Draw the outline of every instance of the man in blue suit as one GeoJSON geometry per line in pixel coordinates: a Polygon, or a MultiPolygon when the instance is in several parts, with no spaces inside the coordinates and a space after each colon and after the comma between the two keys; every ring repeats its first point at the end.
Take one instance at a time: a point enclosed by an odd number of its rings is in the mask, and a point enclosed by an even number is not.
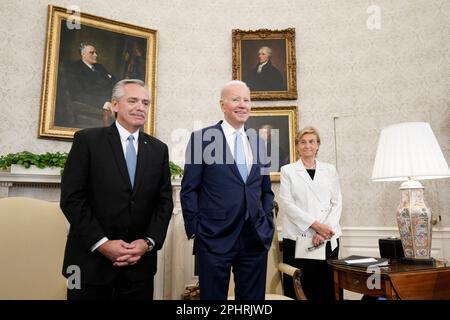
{"type": "Polygon", "coordinates": [[[243,81],[231,81],[222,88],[220,104],[224,115],[224,120],[215,125],[192,133],[187,150],[181,193],[181,201],[186,232],[189,239],[195,238],[194,249],[198,259],[200,294],[202,300],[223,300],[227,298],[231,267],[235,278],[235,297],[239,300],[263,300],[265,293],[267,254],[272,241],[274,229],[272,208],[274,196],[271,187],[269,171],[264,143],[259,139],[256,130],[245,130],[244,125],[250,114],[250,90],[243,81]]]}

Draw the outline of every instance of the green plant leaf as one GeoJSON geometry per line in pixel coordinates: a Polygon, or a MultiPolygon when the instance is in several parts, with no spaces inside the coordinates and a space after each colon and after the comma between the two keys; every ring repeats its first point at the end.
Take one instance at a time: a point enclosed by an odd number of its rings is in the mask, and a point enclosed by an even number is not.
{"type": "Polygon", "coordinates": [[[171,171],[172,178],[181,177],[183,175],[184,171],[181,167],[171,161],[169,161],[170,173],[171,171]]]}
{"type": "MultiPolygon", "coordinates": [[[[35,154],[28,151],[21,151],[23,152],[11,153],[6,155],[0,156],[0,170],[7,170],[10,166],[14,164],[21,165],[28,168],[32,165],[36,165],[38,168],[55,167],[61,168],[61,175],[62,173],[69,153],[64,152],[60,152],[52,153],[48,152],[44,154],[35,154]]],[[[169,160],[169,165],[172,178],[178,177],[182,176],[184,172],[182,168],[176,164],[169,160]]]]}
{"type": "Polygon", "coordinates": [[[15,164],[25,166],[23,167],[28,168],[32,165],[35,165],[39,168],[53,167],[57,167],[64,168],[65,163],[68,154],[62,152],[52,153],[48,152],[44,154],[35,154],[27,151],[23,151],[13,154],[11,153],[0,157],[0,169],[4,170],[8,169],[11,165],[15,164]]]}

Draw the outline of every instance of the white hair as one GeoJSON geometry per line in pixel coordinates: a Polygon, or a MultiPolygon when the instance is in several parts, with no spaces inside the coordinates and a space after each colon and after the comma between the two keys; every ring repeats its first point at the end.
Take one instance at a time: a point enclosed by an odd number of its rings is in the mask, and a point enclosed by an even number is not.
{"type": "Polygon", "coordinates": [[[221,100],[224,99],[224,96],[227,90],[230,86],[237,85],[241,85],[245,86],[250,92],[250,90],[246,83],[240,80],[232,80],[225,84],[222,89],[220,94],[221,98],[221,100]]]}
{"type": "Polygon", "coordinates": [[[264,50],[270,58],[271,56],[272,58],[272,50],[271,48],[266,46],[262,46],[259,50],[259,51],[264,50]]]}

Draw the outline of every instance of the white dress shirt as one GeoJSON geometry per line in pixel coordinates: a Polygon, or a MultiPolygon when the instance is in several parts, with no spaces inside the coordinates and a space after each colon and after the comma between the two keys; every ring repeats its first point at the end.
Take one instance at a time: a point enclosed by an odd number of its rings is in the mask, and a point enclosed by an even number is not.
{"type": "Polygon", "coordinates": [[[84,61],[82,61],[85,65],[89,67],[92,71],[96,71],[95,70],[94,66],[84,61]]]}
{"type": "Polygon", "coordinates": [[[253,161],[253,157],[251,147],[247,136],[243,126],[237,130],[233,127],[224,119],[221,125],[225,136],[226,141],[229,147],[234,158],[235,158],[234,149],[235,143],[235,139],[234,132],[238,131],[243,142],[245,156],[246,160],[247,168],[248,173],[250,173],[253,161]]]}
{"type": "Polygon", "coordinates": [[[138,149],[138,144],[139,130],[135,131],[134,133],[130,133],[129,131],[124,128],[116,121],[115,123],[118,130],[122,147],[124,155],[125,158],[126,154],[126,150],[129,142],[128,141],[128,137],[132,134],[134,138],[133,142],[136,153],[137,155],[138,149]]]}
{"type": "Polygon", "coordinates": [[[267,60],[267,61],[259,65],[258,68],[257,73],[261,73],[262,72],[262,68],[267,64],[269,60],[267,60]]]}

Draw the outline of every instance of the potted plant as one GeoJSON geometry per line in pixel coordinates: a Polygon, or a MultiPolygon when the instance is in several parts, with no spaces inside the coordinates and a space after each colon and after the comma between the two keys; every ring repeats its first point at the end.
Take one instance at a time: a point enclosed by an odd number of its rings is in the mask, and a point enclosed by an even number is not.
{"type": "MultiPolygon", "coordinates": [[[[8,170],[12,173],[19,173],[54,174],[58,175],[63,171],[65,163],[67,159],[68,153],[64,152],[60,152],[52,153],[48,152],[44,154],[35,154],[28,151],[24,151],[16,153],[11,153],[0,157],[0,170],[8,170]],[[30,170],[31,168],[35,170],[30,170]]],[[[183,169],[171,161],[169,161],[170,170],[173,179],[177,177],[181,177],[183,174],[183,169]]]]}
{"type": "Polygon", "coordinates": [[[169,165],[172,178],[173,179],[182,177],[184,171],[180,166],[176,164],[171,161],[169,161],[169,165]]]}
{"type": "Polygon", "coordinates": [[[0,170],[10,170],[11,173],[19,173],[54,174],[58,175],[64,167],[65,162],[67,158],[67,153],[61,152],[52,153],[48,152],[44,154],[35,154],[28,151],[24,151],[16,153],[11,153],[0,157],[0,170]]]}

